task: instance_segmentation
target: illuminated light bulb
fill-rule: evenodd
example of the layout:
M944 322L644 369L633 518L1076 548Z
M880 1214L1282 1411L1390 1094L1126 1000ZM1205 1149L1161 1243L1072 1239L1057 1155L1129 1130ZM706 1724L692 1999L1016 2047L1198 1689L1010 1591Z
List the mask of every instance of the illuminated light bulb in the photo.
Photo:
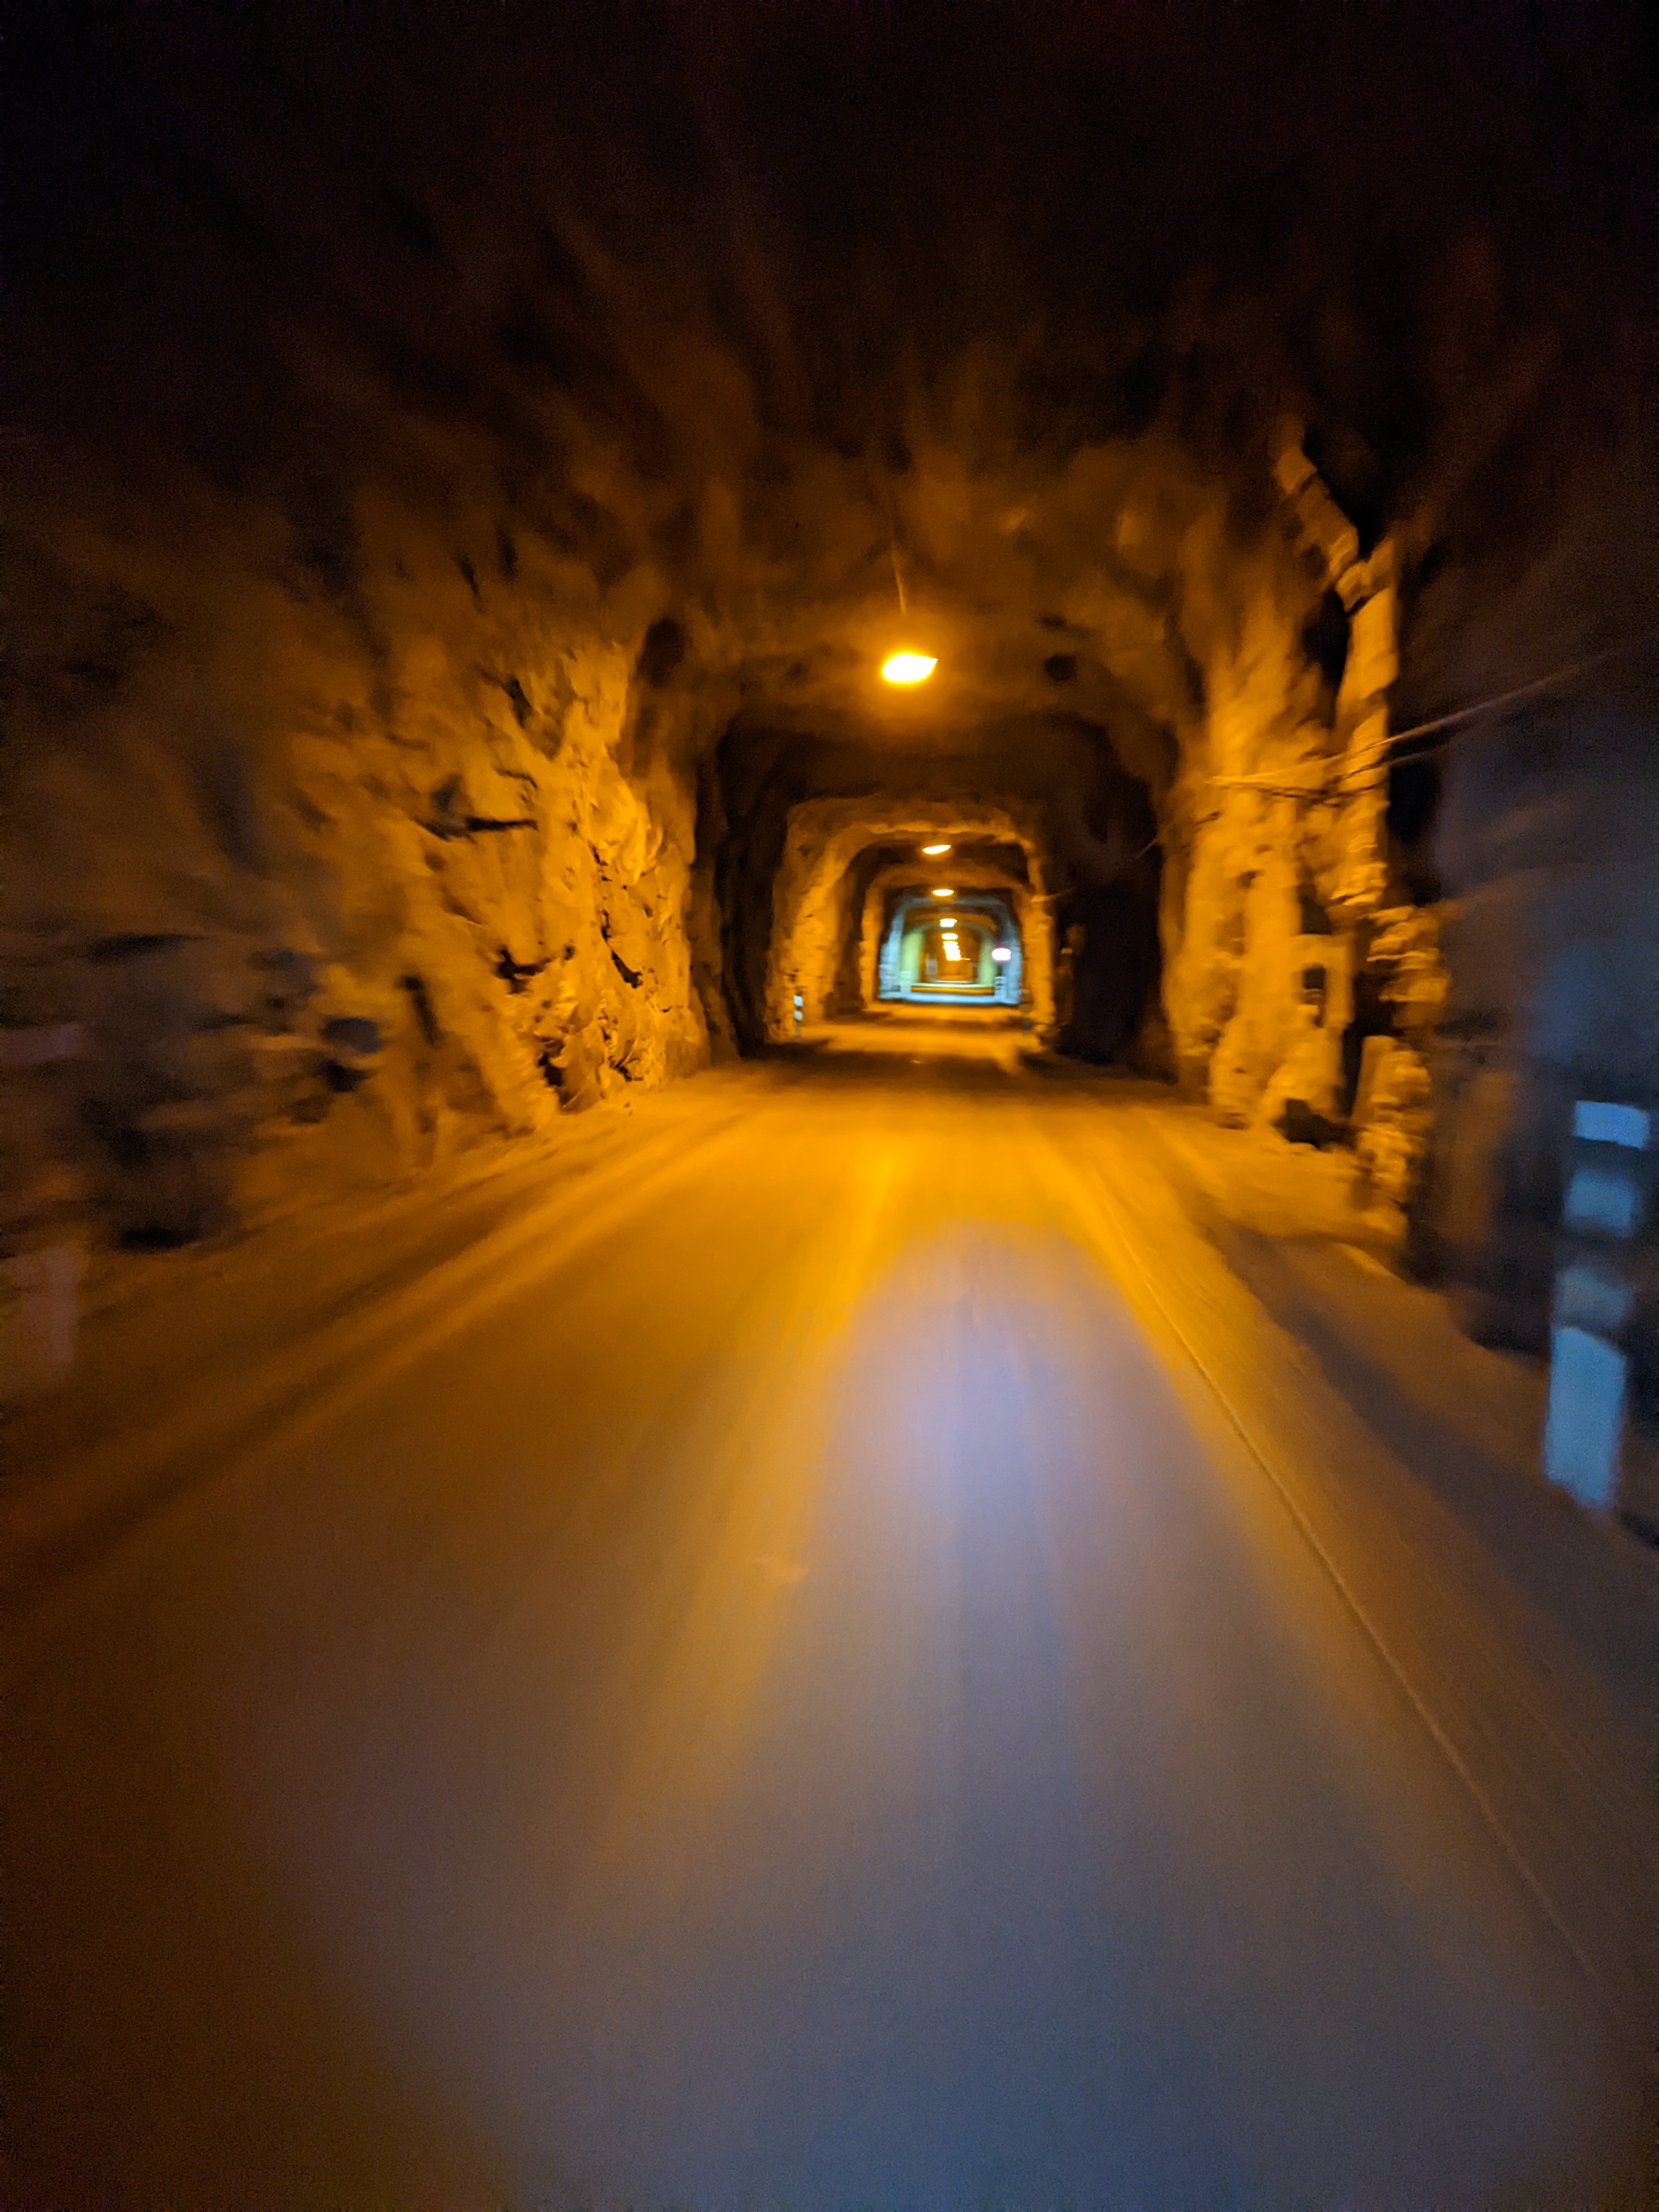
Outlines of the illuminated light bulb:
M1010 948L1004 946L997 946L993 949L992 956L994 960L999 963L1006 963L1011 960L1012 955Z
M948 899L954 896L954 890L952 887L935 887L930 894L937 898Z
M925 846L921 848L923 855L927 857L939 857L949 852L951 848L950 842L939 842Z
M937 659L904 651L892 655L882 665L881 674L888 683L902 685L917 684L929 678L938 665Z

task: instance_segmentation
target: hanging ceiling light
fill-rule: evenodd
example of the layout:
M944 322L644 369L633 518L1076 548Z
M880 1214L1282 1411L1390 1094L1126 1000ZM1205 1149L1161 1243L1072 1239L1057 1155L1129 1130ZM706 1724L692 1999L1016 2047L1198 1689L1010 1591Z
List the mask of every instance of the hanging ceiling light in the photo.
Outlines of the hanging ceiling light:
M932 891L931 895L937 898L948 899L954 896L954 890L951 887L936 887Z
M927 857L938 857L948 853L951 848L951 845L947 842L928 844L921 848L922 854Z
M898 652L890 656L882 664L881 675L890 684L903 685L918 684L930 677L938 665L937 659L909 652Z

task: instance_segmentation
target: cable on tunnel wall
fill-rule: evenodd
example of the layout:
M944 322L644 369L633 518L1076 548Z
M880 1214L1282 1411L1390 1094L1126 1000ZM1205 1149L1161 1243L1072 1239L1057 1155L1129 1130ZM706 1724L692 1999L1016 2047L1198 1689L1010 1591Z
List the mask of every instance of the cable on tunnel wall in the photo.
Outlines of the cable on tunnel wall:
M1328 782L1292 785L1252 776L1212 775L1208 781L1219 788L1257 790L1265 796L1306 800L1326 796L1334 790L1362 790L1375 780L1377 770L1392 764L1402 746L1444 732L1440 744L1419 747L1421 753L1446 750L1461 725L1574 681L1607 663L1627 656L1659 640L1659 626L1514 689L1389 734L1371 760L1359 766L1346 764Z

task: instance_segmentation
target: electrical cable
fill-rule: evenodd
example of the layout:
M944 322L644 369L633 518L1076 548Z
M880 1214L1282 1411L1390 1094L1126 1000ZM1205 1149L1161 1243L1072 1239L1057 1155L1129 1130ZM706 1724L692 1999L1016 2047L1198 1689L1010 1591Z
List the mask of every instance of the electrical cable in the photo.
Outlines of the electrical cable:
M1376 779L1376 772L1402 757L1400 749L1427 737L1449 732L1438 745L1418 747L1407 758L1445 749L1458 726L1577 678L1611 660L1623 657L1659 640L1659 626L1524 684L1397 732L1389 732L1371 759L1361 764L1343 763L1328 784L1288 785L1249 776L1211 778L1218 787L1255 790L1268 797L1313 801L1355 793Z
M1659 638L1658 626L1586 659L1506 692L1391 734L1388 741L1390 749L1417 738L1451 728L1462 722L1575 678L1613 659L1620 658Z

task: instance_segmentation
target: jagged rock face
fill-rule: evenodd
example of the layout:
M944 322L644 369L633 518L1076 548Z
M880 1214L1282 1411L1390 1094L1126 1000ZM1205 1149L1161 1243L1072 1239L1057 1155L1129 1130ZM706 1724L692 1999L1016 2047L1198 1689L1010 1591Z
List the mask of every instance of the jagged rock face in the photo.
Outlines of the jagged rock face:
M1250 549L1230 544L1219 497L1156 440L1145 451L1077 455L1054 494L1077 577L1058 597L1071 644L1065 684L1108 719L1030 708L1057 630L1029 611L1048 590L1009 585L979 652L1004 677L975 694L972 658L927 702L871 700L874 659L849 676L836 647L825 689L757 746L766 770L757 795L717 770L709 740L759 680L781 624L823 638L823 608L763 599L748 638L708 609L706 582L642 564L605 589L592 549L581 559L480 501L417 502L371 471L303 537L291 517L193 483L188 537L137 500L109 520L82 477L43 462L15 547L19 695L28 700L11 788L21 1018L80 1023L87 1050L72 1085L84 1187L96 1222L127 1240L172 1242L222 1225L249 1203L319 1174L398 1174L489 1132L533 1133L627 1084L653 1084L699 1065L716 1041L787 1035L797 989L815 1021L865 965L866 855L943 836L1017 851L1025 972L1039 1028L1054 1030L1053 901L1142 866L1147 823L1166 854L1164 1016L1188 1075L1239 1119L1296 1099L1334 1112L1347 940L1326 936L1318 1006L1304 1004L1308 950L1289 920L1304 873L1340 903L1354 840L1333 834L1311 784L1305 805L1256 796L1254 779L1306 775L1354 748L1348 678L1328 727L1303 634L1326 582L1292 509ZM1118 501L1101 526L1133 542L1168 598L1155 616L1073 541L1079 480ZM1035 493L1022 561L1036 570L1055 557ZM1118 1026L1127 1038L1149 1012L1151 975ZM933 582L941 627L967 585ZM1349 928L1367 912L1370 878L1349 898ZM1145 501L1166 515L1158 558Z
M81 1169L96 1212L120 1236L162 1243L220 1225L250 1154L278 1148L298 1167L327 1154L371 1176L414 1166L486 1129L530 1132L628 1082L655 1083L700 1063L707 1036L690 969L686 917L695 842L695 793L684 714L627 644L595 625L590 596L532 540L462 565L423 516L381 506L351 530L349 593L278 566L257 516L202 501L182 544L152 514L100 532L58 484L15 563L15 672L28 719L15 728L9 862L13 1022L77 1022L84 1048L72 1073Z
M1340 1046L1352 1019L1357 932L1376 910L1386 884L1382 831L1386 762L1385 693L1395 671L1392 549L1386 541L1370 562L1359 562L1356 539L1297 453L1286 453L1279 473L1290 499L1285 519L1331 595L1319 616L1335 623L1335 647L1322 667L1318 643L1295 605L1256 599L1234 649L1218 656L1208 672L1206 729L1186 769L1187 805L1197 825L1182 908L1171 920L1178 939L1166 996L1178 1063L1194 1086L1205 1086L1224 1121L1275 1125L1291 1102L1328 1121L1346 1113Z
M1414 117L1388 41L1346 61L1291 52L1269 95L1258 34L1107 21L980 46L954 25L940 62L724 11L695 57L631 24L365 21L349 54L333 9L296 8L278 40L254 16L185 38L160 15L33 33L48 69L23 126L6 572L7 1026L80 1025L81 1055L17 1067L10 1236L76 1210L95 1235L188 1237L316 1182L401 1172L484 1133L549 1132L562 1113L777 1036L798 982L811 1012L867 998L872 888L924 826L1006 842L1040 1020L1070 1048L1173 1073L1230 1121L1355 1146L1366 1196L1414 1212L1427 1250L1490 1249L1492 1227L1452 1231L1433 1148L1497 1072L1456 1074L1457 1024L1532 1036L1563 961L1595 938L1588 904L1534 895L1512 786L1462 749L1416 805L1388 731L1571 659L1591 606L1634 629L1652 601L1651 440L1619 452L1619 404L1645 357L1617 308L1627 198L1598 183L1607 236L1580 252L1561 113L1591 115L1595 176L1619 124L1604 75L1562 55L1546 102L1477 8L1428 27L1424 81L1457 86L1465 127L1448 149ZM1560 199L1465 222L1452 167L1546 130ZM1651 737L1651 709L1626 703L1582 750L1613 763ZM902 643L939 654L933 682L902 696L875 670ZM1640 938L1648 863L1632 846L1615 936ZM1651 1033L1633 972L1630 1082ZM995 98L964 100L977 53Z

